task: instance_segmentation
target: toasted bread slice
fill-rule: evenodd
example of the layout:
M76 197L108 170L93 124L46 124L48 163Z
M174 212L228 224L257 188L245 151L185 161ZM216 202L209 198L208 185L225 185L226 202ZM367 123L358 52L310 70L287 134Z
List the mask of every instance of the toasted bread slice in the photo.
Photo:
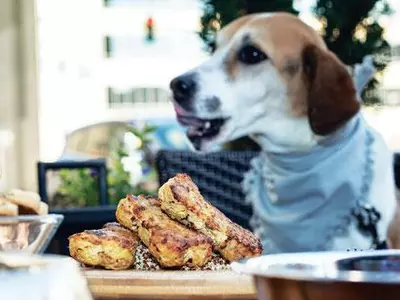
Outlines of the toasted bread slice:
M127 269L133 266L135 262L135 253L139 241L136 235L128 229L125 228L115 223L109 224L108 222L102 229L92 230L86 230L83 232L75 234L69 237L69 250L72 257L83 264L89 266L98 267L102 267L106 269L119 270Z
M134 232L126 228L117 222L109 222L103 225L103 229L111 231L125 235L131 236L132 235L135 237L137 237L137 233Z
M45 215L47 215L49 210L48 204L44 202L40 202L40 205L38 214L42 216Z
M159 201L155 199L149 197L141 196L137 197L133 197L128 195L127 197L120 200L117 207L116 214L116 218L118 222L125 227L133 231L133 232L137 232L138 228L138 217L139 215L137 209L139 203L141 207L159 206Z
M234 223L220 211L203 198L198 188L188 175L184 174L179 174L172 178L159 189L159 200L161 204L161 208L167 215L183 224L200 232L211 238L215 247L227 261L235 261L244 258L257 256L261 254L263 250L260 240L251 232Z
M4 198L18 206L18 214L22 215L31 214L37 215L40 214L41 208L41 200L38 194L34 192L24 191L17 189L13 189L4 195Z
M137 197L127 196L127 198L122 200L125 204L123 207L129 207L130 218L126 214L122 219L126 222L125 226L132 227L132 223L136 225L140 240L148 247L149 251L156 259L162 267L174 268L184 266L203 266L211 259L212 253L212 244L211 239L200 233L192 230L173 220L163 213L158 205L158 201L142 196ZM121 221L121 214L116 214L120 216L119 221Z
M18 206L4 198L0 197L0 216L17 216L18 214Z

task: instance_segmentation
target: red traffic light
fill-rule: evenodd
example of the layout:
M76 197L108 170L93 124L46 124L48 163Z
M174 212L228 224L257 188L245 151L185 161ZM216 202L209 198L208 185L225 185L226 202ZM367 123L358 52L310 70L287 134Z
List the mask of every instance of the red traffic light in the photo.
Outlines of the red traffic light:
M153 27L154 23L154 22L152 17L149 17L146 22L147 27Z

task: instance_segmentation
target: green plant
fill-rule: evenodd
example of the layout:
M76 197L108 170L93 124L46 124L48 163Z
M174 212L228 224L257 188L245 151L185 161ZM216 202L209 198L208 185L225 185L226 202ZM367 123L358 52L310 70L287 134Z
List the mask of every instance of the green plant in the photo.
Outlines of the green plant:
M314 8L314 13L323 25L321 33L329 49L335 53L344 63L350 66L361 62L366 55L373 55L375 66L378 70L377 77L370 81L362 96L365 104L369 105L374 104L378 104L382 101L377 97L376 91L379 84L377 78L387 65L391 57L391 51L390 46L383 36L384 30L378 22L378 18L383 15L390 15L392 12L390 6L386 0L318 0Z
M123 159L129 156L123 145L119 145L115 151L110 155L111 163L112 168L109 169L108 176L108 182L109 198L111 203L118 202L121 198L125 197L127 193L139 194L156 195L157 187L147 185L147 181L154 181L156 178L156 173L154 169L145 158L145 153L150 150L148 148L151 142L151 135L157 128L153 126L145 125L141 130L133 126L127 127L128 131L138 138L141 142L140 146L136 149L144 154L140 164L143 170L150 169L149 175L145 176L145 181L140 182L135 186L131 186L131 174L124 169Z
M53 197L52 206L59 207L76 207L93 206L98 203L99 196L97 180L96 176L92 173L90 169L80 169L72 170L64 169L59 171L59 176L61 183L58 187L56 195Z
M239 17L248 14L259 12L286 11L296 14L298 13L293 7L293 0L278 0L272 1L250 0L203 0L204 10L201 20L201 31L198 33L205 43L206 47L210 49L214 41L215 33L222 27Z
M157 178L155 170L151 163L145 159L145 154L151 142L151 135L157 128L146 125L141 129L131 126L126 126L126 132L131 133L141 141L136 150L143 158L140 162L140 167L147 172L137 184L133 185L130 171L126 170L124 163L124 158L128 158L129 154L124 144L119 142L111 147L111 153L109 153L107 170L108 197L110 204L115 204L128 193L139 194L156 195L157 187L155 183ZM59 173L59 178L61 182L57 189L56 194L52 202L52 206L65 207L76 207L93 206L98 205L99 194L98 193L97 174L89 169L81 169L79 170L61 170Z

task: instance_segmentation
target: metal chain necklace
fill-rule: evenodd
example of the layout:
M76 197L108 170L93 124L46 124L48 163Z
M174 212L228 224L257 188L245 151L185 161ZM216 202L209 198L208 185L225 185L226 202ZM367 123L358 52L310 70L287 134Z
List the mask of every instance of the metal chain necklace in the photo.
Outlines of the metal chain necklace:
M377 225L381 218L381 214L372 206L365 201L369 194L373 171L372 144L374 140L372 135L370 131L367 131L366 139L367 153L366 158L367 156L366 167L364 174L363 183L360 197L357 202L351 213L357 222L357 227L363 235L368 235L372 237L372 243L371 248L376 249L382 242L380 240L377 228Z

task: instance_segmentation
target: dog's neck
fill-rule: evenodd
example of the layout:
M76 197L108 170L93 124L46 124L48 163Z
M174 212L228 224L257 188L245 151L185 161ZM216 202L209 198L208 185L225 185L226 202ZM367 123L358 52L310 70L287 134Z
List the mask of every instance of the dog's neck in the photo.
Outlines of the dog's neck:
M299 162L303 161L309 157L314 157L315 159L322 158L330 153L330 149L350 136L355 129L355 128L360 125L360 114L358 114L334 132L326 136L319 136L312 133L311 130L307 128L302 130L297 127L297 134L295 130L292 131L293 138L289 137L290 142L286 143L278 142L272 138L267 134L255 134L250 136L261 147L261 152L272 158L273 156L273 161L279 165L281 161L283 162L288 159L290 159L292 165L290 166L292 169L294 163L293 159L296 158ZM304 134L304 138L296 136L302 131L309 132ZM308 124L296 124L300 126L310 127ZM292 142L300 139L300 143L296 145ZM315 160L313 164L317 163Z
M326 137L321 137L314 134L311 129L307 118L297 119L284 114L284 116L270 120L265 120L264 124L253 128L253 132L250 136L261 148L263 152L278 153L286 154L289 153L307 153L313 149L322 139Z

